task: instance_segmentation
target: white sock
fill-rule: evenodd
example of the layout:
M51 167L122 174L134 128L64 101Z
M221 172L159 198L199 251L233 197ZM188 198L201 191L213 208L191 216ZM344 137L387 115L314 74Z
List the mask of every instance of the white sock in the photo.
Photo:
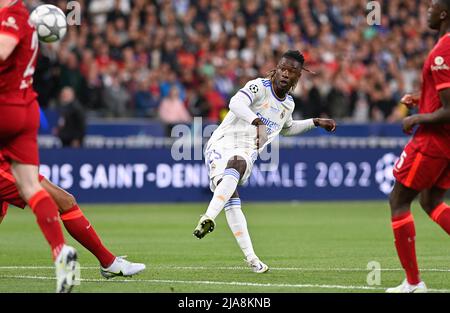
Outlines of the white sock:
M225 206L225 212L227 221L229 226L235 237L237 242L245 256L247 260L251 260L257 257L253 249L251 239L248 231L246 219L241 209L241 202L239 198L231 198Z
M219 214L224 207L227 202L236 190L238 183L240 179L240 175L238 171L232 168L229 168L224 171L224 174L222 180L215 189L213 197L209 205L205 214L210 218L215 219Z

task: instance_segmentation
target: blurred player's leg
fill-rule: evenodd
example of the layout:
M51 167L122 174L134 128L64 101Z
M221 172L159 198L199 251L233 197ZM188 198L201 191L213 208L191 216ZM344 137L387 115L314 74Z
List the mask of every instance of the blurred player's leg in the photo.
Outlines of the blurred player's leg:
M44 188L48 191L57 204L60 210L60 216L63 223L69 234L94 255L99 260L101 267L101 274L108 279L116 276L131 276L137 274L146 268L144 264L138 263L132 263L114 255L104 246L91 223L87 219L77 204L76 200L73 196L63 189L55 185L44 178L41 183Z
M443 202L441 204L436 207L430 215L433 220L438 224L450 235L450 206Z
M193 235L200 239L204 237L208 233L213 231L215 226L215 218L217 217L233 194L235 192L241 177L242 177L246 170L246 161L240 157L234 155L228 162L227 167L224 172L222 178L214 191L213 197L208 206L206 213L201 217L195 230Z
M57 206L51 197L40 185L38 173L39 158L37 142L37 134L39 126L39 104L35 101L26 106L20 107L19 111L8 106L2 108L2 118L16 120L19 125L9 128L8 123L0 125L0 136L2 148L2 153L11 165L11 169L18 190L21 196L31 208L36 217L39 226L46 239L51 247L52 254L56 269L57 287L57 292L69 292L73 286L75 274L76 256L76 251L71 247L66 246L61 226L59 222L58 211Z
M242 211L241 206L241 202L240 198L233 196L225 205L225 212L227 221L230 228L238 244L245 256L247 262L255 273L263 273L268 271L268 266L259 260L254 251L250 236L247 225L247 222L245 216Z
M95 255L103 267L108 267L113 263L115 256L104 246L91 224L86 218L76 202L76 199L66 191L44 179L41 183L42 185L49 193L55 201L60 209L61 214L60 215L62 221L69 234L93 254Z
M57 205L46 191L41 186L38 179L38 167L33 165L21 164L13 161L12 169L19 191L34 213L40 228L51 247L56 269L57 283L56 292L61 293L67 293L71 291L75 283L75 276L77 264L77 253L75 249L69 246L65 245L65 242L61 226L59 222Z
M61 226L59 222L58 212L58 208L56 204L47 192L43 189L38 180L38 167L34 165L24 164L13 162L12 167L12 171L16 181L20 193L35 214L39 225L44 235L51 247L54 260L55 260L65 242Z
M416 255L415 244L415 236L416 236L413 216L410 211L410 207L412 202L418 193L417 191L406 187L397 181L390 196L390 201L392 220L392 226L394 234L396 250L407 277L407 283L411 286L418 286L421 281L420 278ZM400 291L395 291L399 288L405 284L398 286L400 287L388 289L387 292L402 292Z

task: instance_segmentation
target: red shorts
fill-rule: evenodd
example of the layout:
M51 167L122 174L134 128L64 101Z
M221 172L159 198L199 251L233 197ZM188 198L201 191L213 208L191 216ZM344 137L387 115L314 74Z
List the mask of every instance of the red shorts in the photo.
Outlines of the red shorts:
M408 143L394 167L394 176L398 182L409 188L420 191L434 187L446 190L450 188L450 160L443 158L436 158L425 155L413 148Z
M0 215L5 215L7 207L5 207L5 203L8 203L20 208L24 208L27 204L21 197L19 193L16 185L14 176L12 175L11 168L9 162L3 160L0 156ZM39 181L41 181L45 178L41 175L39 175Z
M4 157L9 160L13 160L24 164L39 165L39 158L37 138L40 123L39 108L38 102L34 101L28 106L18 106L8 105L0 103L0 150Z

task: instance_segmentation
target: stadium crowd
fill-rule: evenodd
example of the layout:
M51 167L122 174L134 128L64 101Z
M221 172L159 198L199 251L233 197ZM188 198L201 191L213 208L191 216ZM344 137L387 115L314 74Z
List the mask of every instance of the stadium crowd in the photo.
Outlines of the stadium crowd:
M82 106L92 115L103 117L141 117L158 118L168 124L183 122L189 123L193 116L203 116L214 122L222 118L229 99L246 81L265 74L274 67L280 55L287 49L299 49L304 53L308 67L317 74L305 73L293 95L296 102L296 117L328 116L336 119L359 122L397 120L406 113L397 103L404 93L419 90L423 61L435 42L436 34L427 31L426 18L427 1L413 0L389 0L377 1L382 5L381 25L368 25L366 0L244 0L78 0L82 9L81 26L71 26L65 40L58 45L43 45L35 82L42 106L57 106L59 94L64 87L72 87ZM54 3L65 9L68 1L45 1Z

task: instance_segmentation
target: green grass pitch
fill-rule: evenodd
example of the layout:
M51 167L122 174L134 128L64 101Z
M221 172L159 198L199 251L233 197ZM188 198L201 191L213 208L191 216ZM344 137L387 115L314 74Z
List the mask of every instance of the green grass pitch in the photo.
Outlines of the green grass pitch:
M395 251L387 202L342 202L248 203L244 201L243 205L256 253L272 269L266 274L254 274L243 261L243 256L228 227L223 213L218 217L216 230L201 240L194 238L192 232L206 204L97 205L83 205L84 211L107 247L118 255L128 255L129 260L146 263L146 272L131 278L118 278L106 280L101 277L96 259L66 233L67 241L78 249L81 266L81 285L74 288L73 292L252 292L383 292L385 288L397 285L403 280L404 276ZM34 217L28 209L24 211L11 207L5 221L0 226L0 292L54 292L55 284L49 248L34 221ZM416 222L418 260L422 271L422 278L433 292L450 292L450 248L448 235L435 224L414 204L413 210ZM368 285L367 278L368 273L367 264L372 261L380 262L381 268L381 285Z

